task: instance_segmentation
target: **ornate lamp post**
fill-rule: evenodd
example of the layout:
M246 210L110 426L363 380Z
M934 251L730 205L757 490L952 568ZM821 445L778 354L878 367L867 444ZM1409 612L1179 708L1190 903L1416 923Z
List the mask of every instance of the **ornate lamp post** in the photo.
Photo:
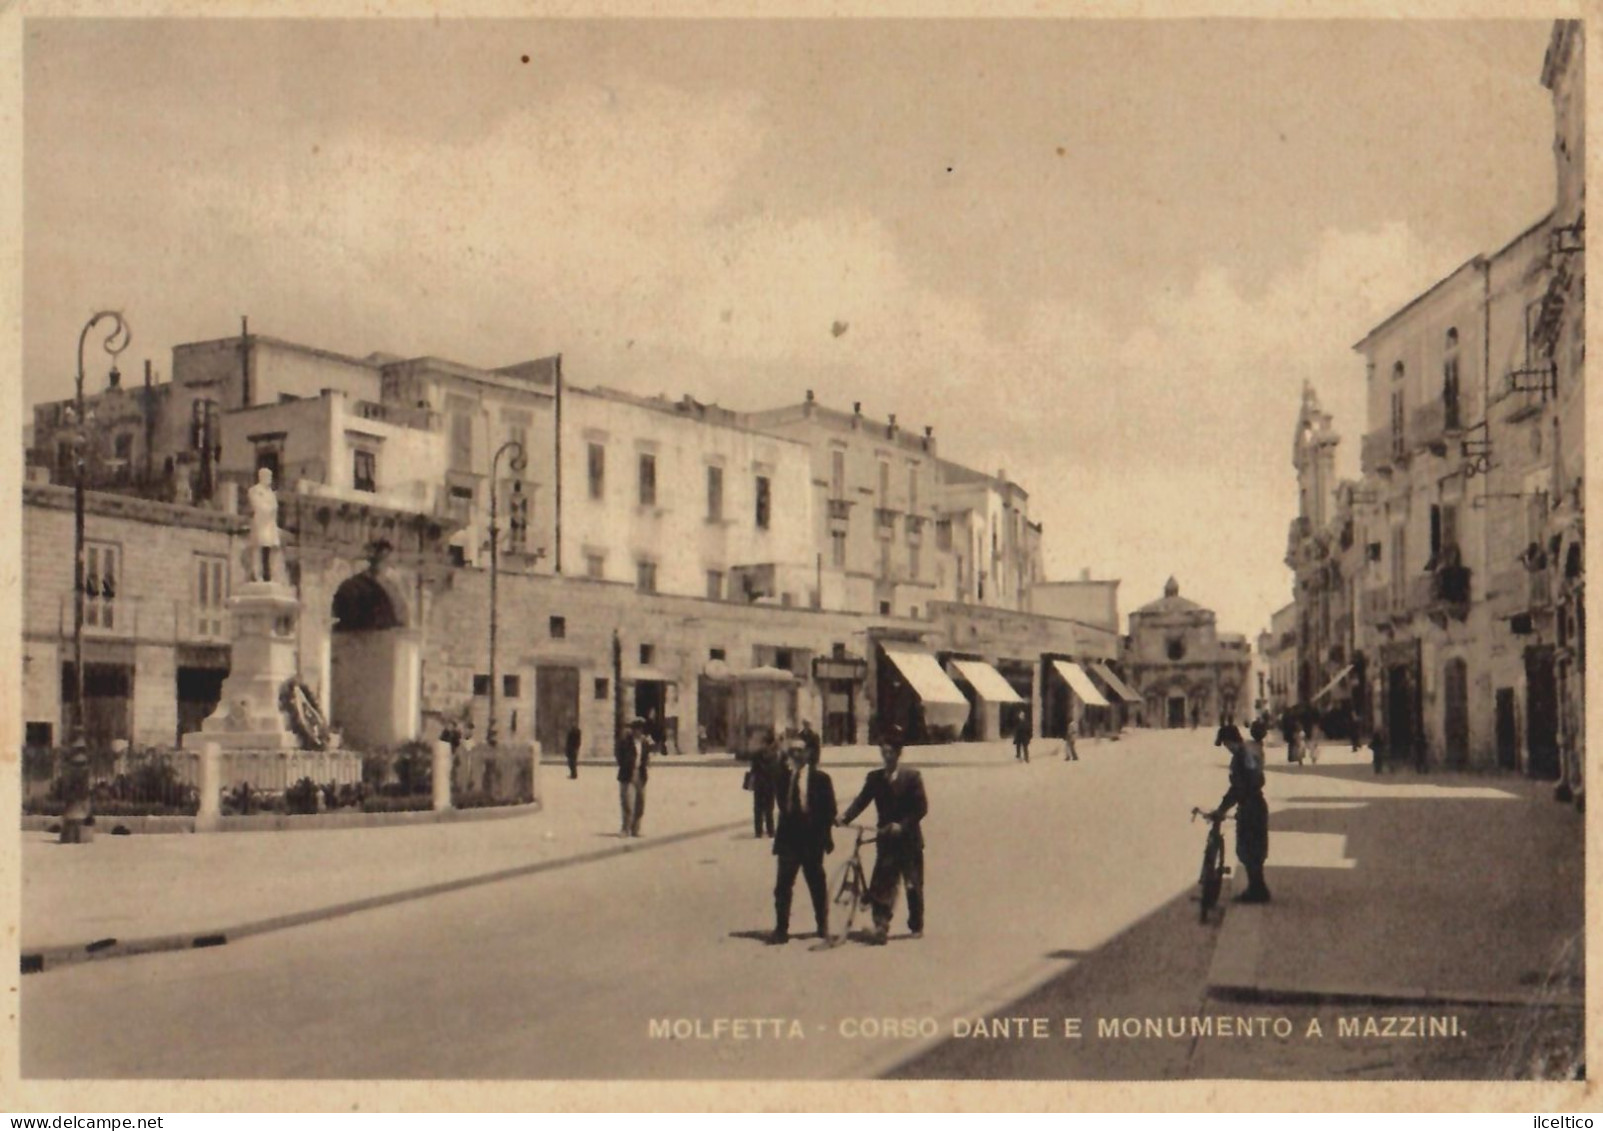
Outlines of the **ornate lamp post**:
M497 741L497 610L499 543L498 507L499 485L498 466L503 455L510 452L510 469L514 474L521 475L527 464L524 447L519 441L509 440L500 446L492 456L490 527L489 685L489 716L486 735L486 742L493 747Z
M102 346L113 359L109 380L114 387L120 378L114 359L131 343L131 332L121 313L116 311L99 311L83 327L78 345L74 410L75 414L74 461L75 480L74 517L74 707L73 747L80 748L86 744L84 704L85 686L83 655L83 634L85 618L85 483L88 418L84 390L84 349L89 332L99 323L109 319L113 325Z

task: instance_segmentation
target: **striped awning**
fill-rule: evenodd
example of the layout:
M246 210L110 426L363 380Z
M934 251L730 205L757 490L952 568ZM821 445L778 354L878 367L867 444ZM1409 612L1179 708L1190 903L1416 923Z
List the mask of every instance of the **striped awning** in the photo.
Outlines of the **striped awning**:
M1106 665L1101 663L1092 663L1092 668L1107 684L1117 696L1127 702L1138 703L1142 701L1140 696L1126 683Z
M1078 664L1069 661L1054 659L1052 663L1054 668L1067 683L1076 696L1086 705L1105 707L1110 705L1097 689L1091 679Z
M953 659L951 663L961 677L972 686L982 700L994 703L1010 703L1015 704L1025 702L995 668L981 661Z
M1353 664L1345 667L1313 696L1313 701L1317 702L1328 694L1343 681L1353 670Z
M929 653L881 645L883 652L918 696L923 706L925 722L931 725L960 727L966 722L971 708L968 700L942 669L935 657Z

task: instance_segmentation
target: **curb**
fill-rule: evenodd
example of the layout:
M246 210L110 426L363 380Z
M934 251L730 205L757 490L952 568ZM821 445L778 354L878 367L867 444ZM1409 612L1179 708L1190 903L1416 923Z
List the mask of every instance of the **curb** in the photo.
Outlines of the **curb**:
M67 965L147 954L222 946L232 941L352 914L599 861L647 849L670 845L747 827L748 819L654 837L642 845L632 842L577 855L499 870L254 921L216 930L159 935L125 941L112 938L22 951L21 974L38 974Z
M328 812L312 814L268 813L219 817L219 826L206 835L259 832L299 832L357 828L379 828L506 819L541 812L543 803L536 801L473 808L437 810L431 809L384 812ZM102 836L124 835L111 831L118 826L126 827L129 835L196 834L196 816L127 817L101 816L96 818L95 829ZM21 818L23 832L52 832L51 825L59 826L61 818L57 816L26 815Z

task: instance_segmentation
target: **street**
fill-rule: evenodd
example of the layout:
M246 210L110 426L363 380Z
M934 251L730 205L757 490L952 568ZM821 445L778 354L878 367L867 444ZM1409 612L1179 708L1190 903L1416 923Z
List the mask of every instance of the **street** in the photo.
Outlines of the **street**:
M1513 1030L1531 1011L1458 1005L1343 1008L1209 1001L1208 985L1222 933L1242 929L1235 916L1297 913L1299 876L1361 874L1333 817L1369 809L1418 830L1422 813L1448 803L1499 816L1472 826L1529 841L1555 824L1519 779L1389 777L1372 782L1339 750L1318 767L1271 767L1268 793L1276 822L1268 875L1278 902L1263 908L1231 908L1225 927L1199 924L1191 897L1205 829L1187 816L1224 793L1226 756L1200 731L1128 732L1121 741L1082 743L1082 761L1065 764L1059 743L1037 741L1028 766L999 744L985 757L943 763L941 748L908 750L907 765L923 765L929 792L926 938L908 940L901 907L887 947L817 948L805 886L798 881L789 945L767 947L774 865L767 841L754 841L738 768L688 757L661 761L651 780L644 837L619 854L261 934L219 948L130 957L60 968L22 981L22 1068L27 1077L176 1078L850 1078L879 1075L1068 1078L1203 1076L1500 1076ZM605 767L585 766L579 781L548 775L545 812L503 827L533 840L558 827L573 856L616 845L616 787ZM1294 1040L1119 1040L1097 1035L1099 1020L1218 1014L1292 1019ZM1453 1014L1469 1035L1447 1042L1335 1039L1336 1014ZM1535 905L1580 922L1578 877L1565 877L1554 892L1534 892ZM1479 905L1487 920L1530 919L1499 879ZM831 766L843 808L859 787L867 765ZM1417 947L1455 955L1422 919ZM1328 1015L1332 1040L1308 1042L1306 1020ZM1449 875L1443 905L1477 899ZM652 832L674 825L700 831L654 844ZM1518 861L1501 860L1496 873L1518 877ZM1078 1018L1084 1035L1065 1037L1068 1018ZM401 837L401 830L371 830L362 837ZM1302 963L1322 961L1317 938Z

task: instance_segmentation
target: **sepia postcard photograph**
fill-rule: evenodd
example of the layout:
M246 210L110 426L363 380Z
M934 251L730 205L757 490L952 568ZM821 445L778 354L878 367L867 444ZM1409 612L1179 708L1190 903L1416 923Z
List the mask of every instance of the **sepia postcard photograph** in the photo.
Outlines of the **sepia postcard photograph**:
M1454 1105L1542 1110L1584 1101L1586 1072L1585 27L1577 12L1443 18L1096 18L1057 16L466 17L22 8L4 17L14 114L18 354L8 359L6 720L15 794L13 1028L19 1095L193 1111L517 1105L1168 1107Z

